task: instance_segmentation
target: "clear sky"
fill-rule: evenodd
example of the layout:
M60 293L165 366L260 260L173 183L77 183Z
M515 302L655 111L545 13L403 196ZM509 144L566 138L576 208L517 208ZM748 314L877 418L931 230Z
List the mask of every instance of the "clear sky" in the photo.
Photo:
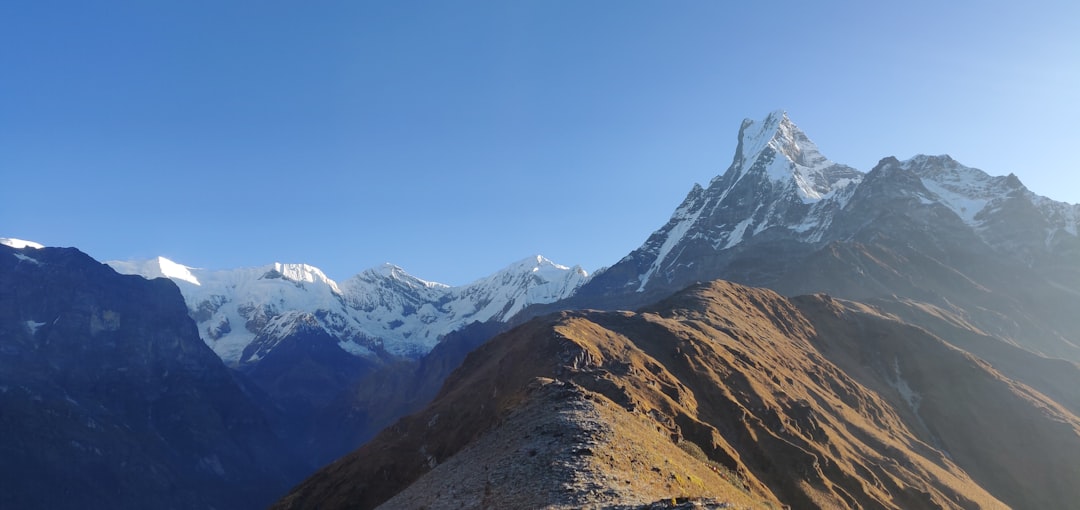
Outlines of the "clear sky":
M1080 2L519 1L470 2L0 1L0 236L80 248L99 260L168 257L185 265L217 269L281 262L309 262L339 281L381 262L394 262L420 278L464 284L535 253L591 270L614 263L662 226L695 182L705 184L730 164L740 120L783 108L829 158L868 171L881 157L945 153L994 175L1014 173L1034 191L1058 200L1080 203L1076 151L1080 143Z

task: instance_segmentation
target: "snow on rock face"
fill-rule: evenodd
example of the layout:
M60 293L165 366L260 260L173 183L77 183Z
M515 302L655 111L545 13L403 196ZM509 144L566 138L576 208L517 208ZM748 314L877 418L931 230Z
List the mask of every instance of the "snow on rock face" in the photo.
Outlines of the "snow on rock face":
M957 162L947 155L935 156L919 155L901 163L901 167L918 175L925 187L935 195L938 202L952 210L970 226L978 226L977 215L984 210L991 201L1005 197L1008 193L1019 187L1019 182L1002 176L993 177L978 169L967 167Z
M164 257L160 257L144 261L114 261L107 263L118 272L128 274L138 274L148 278L156 278L163 277L187 282L196 285L200 285L197 277L191 272L192 268L174 262Z
M731 170L737 171L740 177L755 172L762 172L772 181L792 188L804 203L813 203L829 197L837 190L845 187L862 178L858 172L828 160L811 140L790 120L785 112L777 110L771 113L762 121L744 120L739 133L739 143Z
M0 238L0 245L4 245L12 248L19 249L29 248L38 249L44 248L44 246L36 242L13 238Z
M301 283L315 283L328 286L333 293L338 294L342 294L336 283L325 275L319 268L305 264L291 264L273 263L273 269L263 276L263 278L272 278L279 277L292 282Z
M552 302L570 295L587 280L587 273L578 267L570 268L556 264L539 255L515 263L487 277L463 286L453 287L413 277L397 266L387 265L366 271L343 283L346 300L372 335L384 339L399 339L401 345L408 345L412 350L391 350L394 354L412 355L426 352L435 346L441 336L476 321L506 320L529 305Z
M929 191L935 195L930 201L940 203L950 209L968 225L976 229L976 234L985 235L984 230L997 213L1011 201L1026 200L1036 209L1046 223L1045 237L1047 246L1051 246L1056 238L1062 235L1076 237L1080 228L1080 205L1058 202L1036 194L1027 189L1015 175L992 176L981 170L962 165L946 155L936 156L918 155L902 163L902 167L915 173Z
M571 296L587 279L589 274L579 267L572 268L558 264L538 255L517 262L492 275L455 290L453 299L447 306L455 315L473 317L477 320L507 320L532 304L549 303Z
M648 241L652 242L657 237L660 241L658 245L654 247L647 244L645 250L655 250L655 257L652 264L640 279L640 284L637 291L642 292L649 281L674 248L685 239L687 235L694 227L705 210L704 189L696 183L684 201L676 210L667 224Z
M1037 195L1029 192L1029 196L1032 201L1049 221L1053 228L1057 228L1075 237L1080 235L1080 204L1070 204L1061 202L1057 202L1045 197Z
M530 304L547 303L569 296L587 280L588 275L578 267L568 268L539 256L527 258L476 282L458 288L422 280L389 263L367 270L339 284L317 268L303 264L280 264L223 271L209 271L191 268L161 258L140 262L108 262L118 272L170 278L179 286L204 340L228 365L256 361L281 338L300 328L317 324L340 342L339 346L348 353L363 357L378 357L380 352L397 356L417 357L431 350L443 335L475 321L507 320ZM270 338L251 359L243 359L245 349L257 337Z
M709 245L714 252L730 250L769 230L782 229L794 237L814 242L820 241L831 220L831 213L844 207L864 175L855 169L828 160L811 140L781 111L774 111L761 121L744 120L739 131L737 148L731 165L725 173L713 179L706 189L696 184L665 226L653 234L639 252L650 263L638 279L637 291L643 293L657 274L665 275L693 262L680 262L680 258L701 252L694 244Z
M830 241L848 239L865 221L858 214L880 210L880 203L897 194L910 194L912 208L948 209L988 244L1032 260L1029 252L1075 245L1080 226L1080 205L1065 204L1038 196L1026 189L1014 175L996 177L960 164L948 156L917 156L902 163L894 158L881 171L897 174L867 174L848 166L831 162L783 111L774 111L760 121L745 119L740 126L737 145L731 165L704 188L696 184L665 225L654 232L643 245L596 278L585 293L609 293L631 288L643 293L652 289L663 290L697 280L720 277L726 264L736 262L743 252L751 253L756 243L784 244L792 257ZM1024 229L1039 228L1037 217L1042 215L1046 231L1034 236L1026 234ZM1030 238L1039 238L1044 248L1033 247Z

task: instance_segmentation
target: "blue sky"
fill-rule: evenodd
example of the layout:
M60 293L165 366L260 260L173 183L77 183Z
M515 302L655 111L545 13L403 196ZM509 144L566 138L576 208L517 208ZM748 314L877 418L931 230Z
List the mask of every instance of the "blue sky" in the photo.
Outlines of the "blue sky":
M339 280L386 261L422 278L460 285L538 252L560 263L593 269L616 262L665 222L695 182L705 183L730 165L740 120L783 108L832 160L868 170L882 157L945 153L997 176L1015 172L1035 192L1063 201L1080 202L1075 150L1080 142L1080 9L1075 2L639 2L635 1L437 2L86 2L0 2L0 235L78 248L101 260L165 256L190 266L218 269L281 262L309 262Z

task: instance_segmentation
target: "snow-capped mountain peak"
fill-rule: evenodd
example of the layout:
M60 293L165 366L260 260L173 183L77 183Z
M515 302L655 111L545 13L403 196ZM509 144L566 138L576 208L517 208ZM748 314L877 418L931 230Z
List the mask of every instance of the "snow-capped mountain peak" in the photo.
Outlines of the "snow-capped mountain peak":
M1041 236L1046 247L1051 248L1063 239L1072 238L1074 243L1080 229L1080 205L1060 202L1038 195L1026 188L1014 173L1003 176L992 176L979 169L965 166L946 155L935 156L917 155L899 165L904 169L913 172L932 195L928 201L939 203L950 209L967 225L974 228L976 233L992 244L1002 246L1009 245L1018 246L1016 239L1005 241L995 237L987 229L993 224L1001 224L1014 218L1026 215L1030 218L1041 217L1041 233L1028 231L1028 235ZM1026 259L1031 263L1031 255L1024 255ZM1024 228L1030 229L1030 224Z
M413 288L429 288L433 289L442 288L449 288L448 285L437 282L423 280L412 275L399 266L391 263L386 263L366 270L353 278L361 278L370 280L377 279L392 279Z
M518 261L491 275L454 290L458 298L452 307L456 312L488 320L506 320L530 305L553 302L570 296L588 280L588 273L579 266L569 267L557 264L540 255Z
M167 278L186 282L197 286L201 284L193 272L193 268L177 263L165 257L160 256L144 261L111 261L107 263L118 272L126 274L137 274L149 278Z
M318 283L328 286L333 293L340 295L342 293L336 282L327 277L319 268L305 264L285 264L275 262L270 270L265 273L261 278L266 279L280 278L297 283Z
M849 242L880 217L901 222L928 221L935 228L965 232L964 225L990 249L1033 266L1064 254L1080 253L1080 206L1058 202L1033 194L1015 175L991 176L978 169L964 166L948 156L916 156L902 163L894 157L885 158L868 173L829 161L783 111L775 111L760 121L744 120L740 126L736 151L731 166L705 188L695 185L664 226L654 232L643 245L591 280L582 295L617 295L631 291L659 295L693 282L721 278L757 285L771 285L774 278L785 277L786 264L835 242Z
M508 266L500 272L514 271L538 273L556 273L561 274L569 270L587 277L588 273L578 266L570 267L558 264L541 255L526 258Z
M817 146L790 119L784 111L778 110L771 113L761 122L745 118L740 127L738 144L732 164L727 173L736 177L723 176L732 188L746 175L759 174L778 184L791 186L804 203L811 203L822 200L838 189L846 186L859 178L859 173L848 167L836 164L822 155Z
M790 235L813 242L820 240L831 219L831 211L844 207L864 175L854 168L832 162L822 155L815 144L779 109L760 121L744 119L739 130L738 143L731 166L721 175L711 180L708 189L695 185L667 223L647 240L644 246L623 260L642 266L636 290L643 293L658 274L664 282L685 269L683 258L697 252L713 252L733 249L762 234L766 238Z
M1023 187L1015 175L1005 176L992 176L978 169L964 166L947 155L932 156L924 155L917 155L910 159L900 163L902 168L914 172L921 180L924 186L944 205L950 209L971 226L977 226L976 216L985 209L991 201L1005 197L1009 192Z

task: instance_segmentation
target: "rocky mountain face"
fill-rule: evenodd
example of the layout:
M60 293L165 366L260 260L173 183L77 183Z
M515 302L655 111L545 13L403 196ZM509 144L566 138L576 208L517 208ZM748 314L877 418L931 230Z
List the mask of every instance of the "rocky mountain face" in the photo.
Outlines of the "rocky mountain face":
M707 498L742 508L768 508L784 504L796 508L1036 508L1069 506L1080 494L1074 483L1080 466L1080 418L1071 410L934 335L872 307L815 294L790 301L773 292L720 281L695 286L636 312L564 312L534 319L486 343L470 354L429 406L386 429L367 445L314 474L274 508L484 507L484 501L556 508L642 508L658 500ZM1056 377L1076 380L1077 365L1064 364Z
M850 299L890 301L890 310L899 313L914 301L939 308L966 321L986 333L1044 355L1080 361L1080 322L1072 311L1080 307L1080 240L1077 236L1080 206L1051 201L1026 189L1015 175L994 177L944 156L918 156L906 161L886 157L868 174L827 160L783 112L774 112L761 122L743 121L733 164L705 188L696 185L669 221L641 246L608 269L597 274L571 300L559 306L639 307L695 282L722 279L775 289L787 295L823 292Z
M169 281L121 275L74 249L12 247L0 244L0 481L0 508L260 508L300 477L305 467L276 436L250 388L239 382L200 338L177 287Z

